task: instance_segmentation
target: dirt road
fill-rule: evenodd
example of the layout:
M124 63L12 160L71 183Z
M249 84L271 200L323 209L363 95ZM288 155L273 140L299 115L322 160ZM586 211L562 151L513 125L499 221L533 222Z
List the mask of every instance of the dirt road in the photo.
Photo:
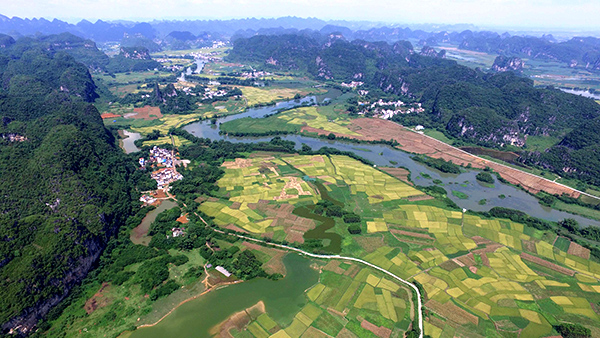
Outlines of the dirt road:
M461 165L471 164L475 168L481 168L490 167L513 185L520 185L533 194L543 191L553 194L561 194L565 193L576 198L583 194L591 197L598 198L593 196L553 181L473 155L423 134L419 134L391 121L373 118L360 118L352 121L352 130L362 136L356 136L341 134L335 135L345 137L371 141L378 140L395 140L401 144L399 148L407 152L419 154L424 154L433 158L440 158ZM330 134L326 131L305 126L302 131L314 132L322 134Z

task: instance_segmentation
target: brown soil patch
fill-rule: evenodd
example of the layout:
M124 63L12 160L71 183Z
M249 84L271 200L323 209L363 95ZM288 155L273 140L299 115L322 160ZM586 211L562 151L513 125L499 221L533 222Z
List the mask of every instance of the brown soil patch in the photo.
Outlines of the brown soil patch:
M402 168L384 167L379 167L379 169L399 179L400 180L405 182L411 185L414 185L408 179L408 177L410 173L411 172L406 169Z
M344 274L345 272L342 268L338 267L341 262L336 260L330 260L323 268L324 270L331 271L337 274Z
M348 328L343 328L338 334L336 337L337 338L357 338L358 336L352 332L347 329ZM330 337L327 335L323 336L314 336L317 337ZM302 338L309 338L308 336L306 337L303 334ZM310 327L309 329L313 328L314 327Z
M241 243L249 249L256 250L265 253L272 258L264 264L264 268L267 273L279 273L285 276L286 272L285 266L282 261L282 260L286 253L285 251L277 249L264 247L258 244L245 241L246 242Z
M568 250L568 254L571 254L585 259L589 259L590 255L590 250L574 242L571 242Z
M455 262L459 262L467 266L475 265L475 262L473 258L468 256L469 255L464 255L466 256L462 256L455 259Z
M272 199L277 200L282 200L292 198L297 198L300 196L312 195L312 193L308 191L304 191L300 183L298 178L293 176L291 177L287 177L283 179L289 179L284 186L279 196L276 196ZM286 191L288 189L295 189L299 192L296 194L288 195Z
M103 113L102 115L101 113L101 118L103 119L120 118L121 116L122 115L118 115L113 113Z
M352 266L348 268L344 275L351 277L349 278L354 278L358 273L361 269L360 267L356 265L352 265ZM348 261L347 263L349 263Z
M327 338L331 337L323 332L311 326L302 334L301 338ZM337 338L351 338L358 337L347 330L343 329L337 336ZM342 331L346 330L350 335L342 335Z
M110 304L111 300L102 293L110 290L110 284L104 282L101 287L97 293L85 302L84 309L88 315L92 313L96 310L100 308L104 307Z
M533 253L537 253L536 247L534 241L530 241L522 240L522 246L524 250L524 251L528 251Z
M283 226L287 235L285 239L289 242L295 242L304 243L304 233L316 227L314 220L300 217L291 214L295 207L291 204L282 204L282 205L266 204L269 202L261 200L258 204L250 205L248 206L252 209L264 212L268 218L273 218L274 220L271 225L272 227Z
M290 231L286 231L287 235L286 237L286 241L288 241L290 243L298 242L299 243L304 243L304 232L302 232L292 229L288 230Z
M434 300L430 300L424 305L429 309L439 315L455 322L462 325L471 323L478 326L478 317L470 313L455 305L449 301L444 304L440 304L440 303Z
M476 274L478 270L477 267L473 266L470 266L469 269L472 273Z
M421 201L434 199L434 197L428 195L422 194L424 195L420 195L410 196L406 198L409 201Z
M387 328L382 326L380 327L375 325L371 323L364 319L361 323L361 327L372 332L373 333L377 336L383 338L389 338L391 334L391 330Z
M402 150L413 153L424 154L434 158L440 158L461 165L465 165L469 163L476 168L490 167L508 181L513 184L522 186L527 190L535 194L542 190L552 194L560 195L564 193L576 198L581 195L573 189L519 170L480 158L425 135L414 132L392 121L373 118L360 118L352 121L353 129L361 135L357 136L335 133L335 135L363 140L397 140L401 145ZM301 130L321 134L329 134L329 131L304 126Z
M252 160L250 159L236 158L235 161L228 161L223 163L222 166L227 168L230 169L238 169L242 168L249 167L252 165Z
M163 189L157 189L156 191L152 193L153 197L158 198L166 198L167 196Z
M478 245L478 246L484 244L488 244L493 243L493 242L485 238L478 236L474 236L470 238Z
M482 255L486 253L490 253L494 252L501 247L503 247L503 245L495 243L494 244L490 244L485 247L486 248L478 249L471 252L474 254L478 254Z
M573 276L575 273L575 271L562 267L558 265L537 257L531 255L526 253L521 253L520 257L523 259L537 264L551 269L555 271L566 275Z
M452 260L448 260L439 265L441 268L449 272L461 267L461 266L454 261Z
M383 236L379 237L361 237L355 238L359 245L368 252L373 252L384 244L383 240Z
M436 240L427 234L411 232L408 231L398 230L393 229L395 230L390 230L391 232L407 236L412 237L421 238L431 240Z
M259 315L265 312L265 304L261 301L253 306L242 311L238 312L234 314L211 330L211 335L214 336L216 335L220 337L233 338L230 332L234 328L238 331L242 330L254 319Z
M241 203L239 202L234 202L230 207L231 209L235 209L236 210L240 208L241 207Z
M182 224L186 224L190 221L189 220L187 216L187 214L183 214L185 215L181 215L179 218L178 217L176 221L182 223Z
M131 118L138 119L151 120L158 119L163 117L163 114L161 112L159 107L152 107L148 105L140 108L134 108L134 113L128 114L126 114L125 118Z

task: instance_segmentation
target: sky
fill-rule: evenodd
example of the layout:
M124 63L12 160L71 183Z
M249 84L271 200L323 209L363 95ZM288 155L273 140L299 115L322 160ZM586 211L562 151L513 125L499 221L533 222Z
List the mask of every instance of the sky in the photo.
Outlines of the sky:
M73 22L83 18L93 22L97 19L109 20L198 19L223 19L257 17L278 17L285 16L314 17L325 20L331 19L362 20L403 24L435 23L444 24L472 24L483 27L550 28L600 29L600 0L259 0L62 0L0 0L0 14L10 17L15 16L23 18L43 17L47 19L57 18Z

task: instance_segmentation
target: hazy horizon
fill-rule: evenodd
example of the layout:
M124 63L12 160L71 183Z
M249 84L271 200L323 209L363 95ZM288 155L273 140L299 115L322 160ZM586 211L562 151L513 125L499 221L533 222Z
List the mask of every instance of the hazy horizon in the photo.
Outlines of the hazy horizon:
M568 1L552 0L423 0L419 2L404 0L375 0L368 2L356 0L332 0L327 2L314 0L266 0L262 1L242 0L165 0L158 2L150 0L24 0L18 2L2 0L1 14L9 17L59 19L73 23L83 19L94 22L98 19L110 21L121 20L134 21L171 20L221 20L251 18L273 18L289 16L310 17L327 20L365 21L408 25L431 24L449 25L460 24L470 24L483 27L494 27L519 30L524 29L585 30L600 31L600 21L596 18L600 10L600 2L591 0L572 0Z

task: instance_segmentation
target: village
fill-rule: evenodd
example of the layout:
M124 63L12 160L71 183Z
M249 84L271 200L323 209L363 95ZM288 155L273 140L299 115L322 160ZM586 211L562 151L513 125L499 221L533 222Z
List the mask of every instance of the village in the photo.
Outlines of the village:
M397 114L403 114L420 113L424 111L420 103L407 104L401 100L393 101L385 101L381 99L375 102L363 101L358 101L358 105L363 108L357 114L362 115L376 117L383 119L390 119Z
M157 183L157 191L151 194L145 194L140 197L140 201L146 204L153 204L157 202L159 198L166 197L171 188L168 184L183 179L183 176L177 172L175 166L182 164L186 165L185 162L177 159L173 151L154 146L150 151L150 156L148 160L144 158L139 158L139 163L141 168L148 168L155 165L158 169L152 172L151 176Z

